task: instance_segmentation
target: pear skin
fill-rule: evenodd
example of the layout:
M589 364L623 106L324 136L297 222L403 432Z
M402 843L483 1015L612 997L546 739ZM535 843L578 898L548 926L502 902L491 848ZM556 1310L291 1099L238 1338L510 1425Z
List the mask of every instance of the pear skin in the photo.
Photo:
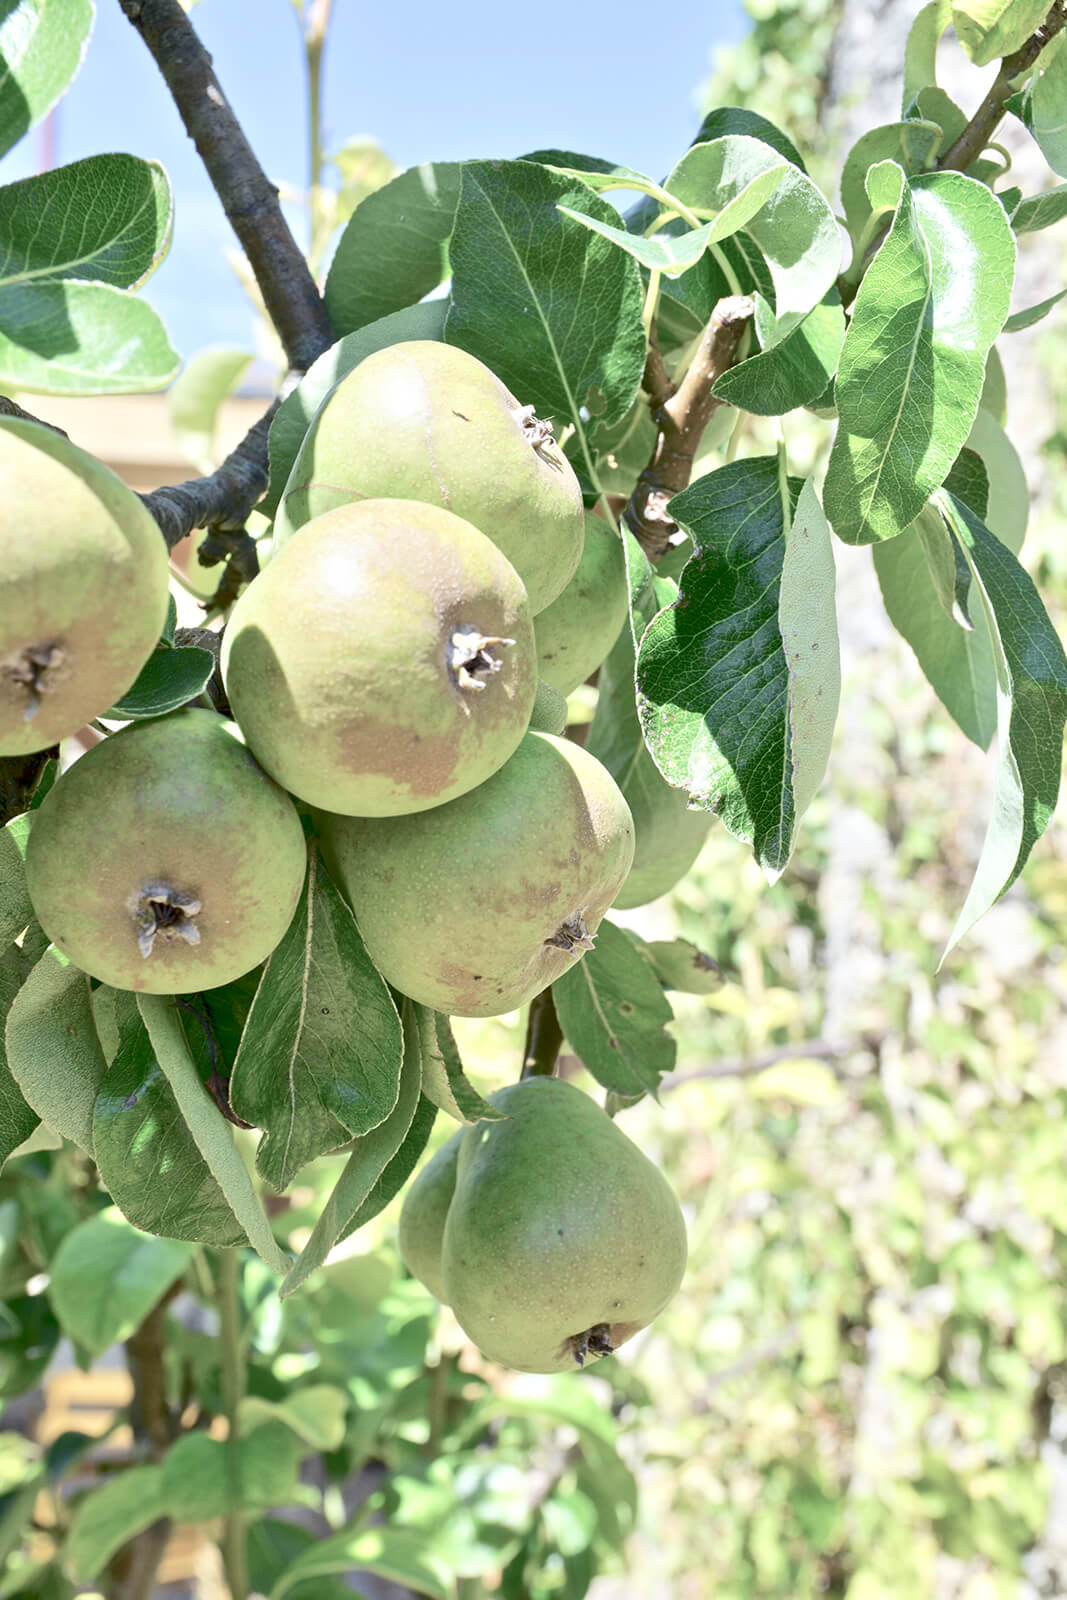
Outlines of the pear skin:
M592 945L596 930L630 870L633 842L631 816L615 782L599 763L573 742L536 732L527 734L508 762L482 785L457 799L418 814L389 818L319 818L326 859L354 913L369 954L386 980L403 994L446 1014L491 1017L514 1010L569 969Z
M455 1187L458 1158L464 1130L460 1128L423 1167L406 1191L398 1225L398 1250L404 1265L438 1300L447 1303L441 1268L441 1256L444 1228Z
M686 1228L676 1197L662 1174L589 1096L562 1079L534 1076L495 1093L489 1099L509 1120L476 1124L462 1133L455 1184L444 1227L441 1256L444 1296L467 1334L487 1358L518 1370L541 1373L571 1371L613 1350L653 1321L679 1288L687 1262Z
M515 567L528 592L532 614L542 610L564 589L579 563L584 535L582 496L577 477L546 426L481 361L455 346L429 340L400 342L365 358L338 384L324 402L307 433L284 491L275 539L337 505L370 498L406 498L440 506L469 521L496 544Z
M591 512L586 512L584 545L578 568L563 592L536 617L535 628L539 673L542 679L565 696L587 680L608 655L629 613L624 550L619 534L605 521Z

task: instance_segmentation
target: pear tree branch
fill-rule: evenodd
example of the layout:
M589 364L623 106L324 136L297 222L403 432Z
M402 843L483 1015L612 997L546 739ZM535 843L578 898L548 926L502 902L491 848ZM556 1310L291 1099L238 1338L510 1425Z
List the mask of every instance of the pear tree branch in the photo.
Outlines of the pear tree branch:
M623 517L651 560L663 556L677 527L665 510L670 499L689 484L696 453L710 417L722 402L711 393L715 382L732 365L742 336L754 312L753 300L745 296L728 296L717 302L690 366L676 387L669 379L653 333L646 362L645 385L658 431L653 457L642 472Z
M997 76L977 110L959 136L937 162L938 169L964 171L982 154L1005 112L1006 102L1014 90L1017 79L1031 69L1046 46L1067 24L1067 5L1064 0L1054 0L1046 19L1018 50L1003 58Z

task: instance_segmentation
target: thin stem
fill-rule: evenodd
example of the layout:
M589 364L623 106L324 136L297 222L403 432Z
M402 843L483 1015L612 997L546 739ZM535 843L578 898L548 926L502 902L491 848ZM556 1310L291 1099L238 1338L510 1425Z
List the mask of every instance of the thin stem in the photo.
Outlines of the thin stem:
M229 1474L232 1504L225 1520L222 1544L223 1561L232 1600L248 1600L250 1589L247 1560L245 1515L240 1506L239 1438L238 1413L244 1391L245 1367L240 1333L239 1288L239 1254L236 1248L220 1250L217 1283L217 1305L220 1321L221 1380L224 1410L229 1424L228 1444Z
M309 257L314 271L324 242L323 235L322 175L324 160L322 114L322 70L327 35L331 18L332 0L310 0L304 36L308 93L309 170L308 175L309 199Z
M164 1309L171 1290L148 1314L125 1343L126 1361L134 1388L129 1410L129 1420L140 1460L159 1461L175 1435L176 1425L167 1400L164 1354L166 1322ZM119 1551L109 1564L111 1600L149 1600L156 1590L155 1578L171 1531L171 1519L162 1517L138 1534Z

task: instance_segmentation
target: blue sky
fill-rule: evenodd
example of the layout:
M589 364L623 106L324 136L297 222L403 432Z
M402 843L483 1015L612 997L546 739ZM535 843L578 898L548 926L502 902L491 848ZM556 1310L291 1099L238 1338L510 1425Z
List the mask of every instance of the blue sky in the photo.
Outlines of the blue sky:
M696 93L709 72L715 46L740 39L748 24L740 0L686 1L663 9L616 0L585 0L545 6L525 0L454 0L454 4L335 0L323 96L329 149L356 135L372 136L401 168L423 160L517 155L551 145L608 157L661 177L685 149L696 127ZM96 25L81 72L59 107L55 132L58 163L113 149L161 160L176 192L176 218L171 252L142 292L164 316L173 342L184 358L208 343L252 344L253 317L222 253L236 242L157 70L115 0L98 0ZM282 187L304 188L307 162L305 88L296 15L290 0L200 0L191 17L214 59L217 75L266 171ZM0 183L30 174L40 162L41 134L35 129L0 164ZM301 214L293 209L290 218L303 243Z

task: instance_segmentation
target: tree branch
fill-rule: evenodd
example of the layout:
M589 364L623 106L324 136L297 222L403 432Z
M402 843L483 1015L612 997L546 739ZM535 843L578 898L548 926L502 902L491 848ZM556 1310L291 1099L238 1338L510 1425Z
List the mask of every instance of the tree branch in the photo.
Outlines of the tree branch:
M167 1402L164 1356L165 1336L165 1305L176 1290L170 1289L126 1341L126 1358L134 1388L129 1414L138 1453L148 1461L159 1461L176 1436L175 1421ZM149 1600L156 1590L155 1577L172 1528L170 1518L160 1518L139 1533L116 1554L109 1566L112 1600Z
M670 1074L661 1079L660 1088L669 1089L689 1082L754 1076L767 1070L785 1060L814 1060L834 1061L856 1052L871 1048L870 1042L862 1040L842 1041L815 1039L772 1048L756 1056L722 1061L713 1066L689 1072Z
M695 356L680 384L673 392L653 336L651 340L644 378L659 431L653 458L640 477L624 514L625 521L653 562L665 553L677 526L665 511L669 500L688 485L699 443L713 411L722 403L711 394L714 383L732 364L741 338L755 310L751 298L732 295L719 301L712 313Z
M152 54L252 268L268 312L292 366L303 371L334 342L334 334L315 280L282 214L276 187L266 177L215 77L210 58L178 0L119 0L119 5Z
M523 1056L522 1079L539 1075L549 1076L554 1074L563 1040L563 1035L554 1004L551 988L546 988L531 1000Z
M1045 47L1067 24L1067 6L1063 0L1054 0L1046 19L1018 50L1003 58L997 76L978 109L957 139L939 159L937 165L939 169L964 171L981 155L1005 112L1005 103L1014 90L1015 80L1032 68Z
M64 437L69 437L64 430L55 425L33 415L16 402L7 396L0 394L0 415L13 417L38 424L48 428Z
M193 529L208 527L227 535L246 537L243 531L248 515L266 490L269 475L268 460L268 440L271 424L281 400L277 397L231 453L211 475L167 486L140 497L160 527L168 548L172 548ZM209 565L225 558L229 551L224 539L219 548L208 547L202 564Z

